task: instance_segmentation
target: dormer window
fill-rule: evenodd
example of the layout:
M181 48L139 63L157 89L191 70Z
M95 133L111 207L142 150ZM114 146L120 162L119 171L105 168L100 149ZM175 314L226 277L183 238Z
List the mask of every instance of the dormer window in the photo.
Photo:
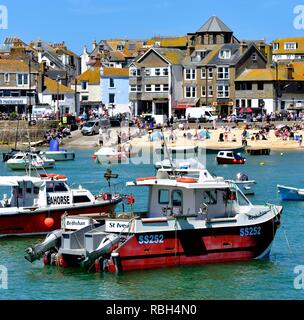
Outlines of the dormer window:
M117 45L117 50L119 51L123 51L124 48L123 45Z
M279 43L273 43L273 50L279 50Z
M297 49L297 43L295 42L288 42L284 43L284 49L287 50L293 50Z
M231 57L231 50L227 49L225 50L221 50L219 53L219 58L222 59L230 59Z

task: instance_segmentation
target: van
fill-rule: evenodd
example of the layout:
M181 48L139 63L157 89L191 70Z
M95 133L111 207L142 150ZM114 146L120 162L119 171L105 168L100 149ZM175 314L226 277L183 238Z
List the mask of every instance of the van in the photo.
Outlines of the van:
M186 116L189 122L198 122L196 121L205 122L212 122L213 120L217 120L218 117L217 116L213 114L213 108L211 107L191 107L193 108L188 108L186 112Z
M81 133L84 135L94 135L99 133L100 125L100 120L98 119L94 120L90 120L85 123L84 124L81 130Z

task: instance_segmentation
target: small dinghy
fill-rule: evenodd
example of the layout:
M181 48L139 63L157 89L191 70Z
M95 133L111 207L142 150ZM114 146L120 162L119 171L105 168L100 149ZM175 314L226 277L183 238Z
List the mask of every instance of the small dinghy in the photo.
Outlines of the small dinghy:
M304 201L304 189L302 189L291 187L281 185L277 185L278 191L283 202L284 201Z

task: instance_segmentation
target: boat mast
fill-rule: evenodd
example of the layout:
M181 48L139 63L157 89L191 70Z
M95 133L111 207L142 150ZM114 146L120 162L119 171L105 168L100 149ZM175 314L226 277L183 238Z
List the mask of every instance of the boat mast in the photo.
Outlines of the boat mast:
M169 152L166 141L165 142L165 137L163 131L163 129L161 129L161 134L162 132L164 146L169 160L170 164L174 177L176 177L176 175L175 168L174 168L172 160L170 155Z
M18 135L19 129L19 120L20 122L19 117L18 115L17 128L15 139L15 147L14 147L16 150L17 146Z

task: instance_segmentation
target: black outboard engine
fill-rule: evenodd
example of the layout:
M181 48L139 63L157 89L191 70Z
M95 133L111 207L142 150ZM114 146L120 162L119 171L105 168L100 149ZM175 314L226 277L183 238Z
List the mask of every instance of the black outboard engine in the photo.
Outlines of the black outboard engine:
M249 180L247 175L242 173L238 173L236 177L236 180L239 181L248 181Z
M28 247L25 251L25 259L32 263L36 260L40 259L43 255L46 252L53 248L59 247L61 244L62 230L55 230L47 236L45 240L41 243L33 246Z

